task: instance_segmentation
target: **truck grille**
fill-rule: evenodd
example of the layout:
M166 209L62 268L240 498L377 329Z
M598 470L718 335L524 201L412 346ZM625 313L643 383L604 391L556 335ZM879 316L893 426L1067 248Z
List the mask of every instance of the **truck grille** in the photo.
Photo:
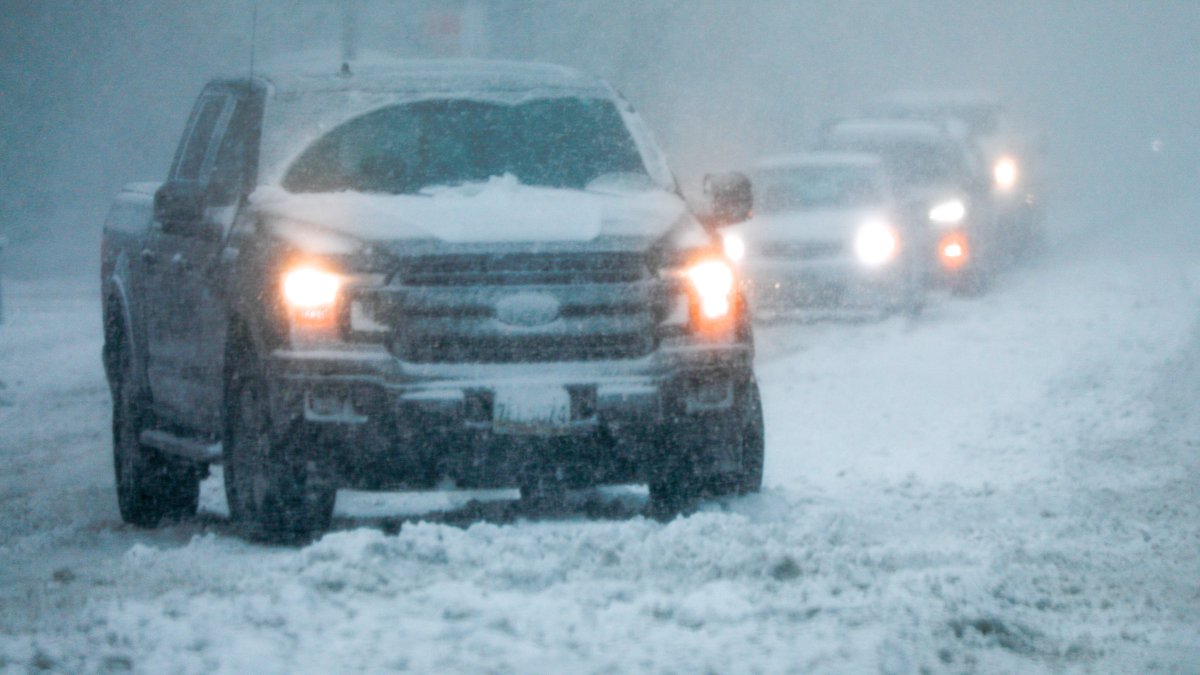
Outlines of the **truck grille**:
M459 255L425 256L412 259L396 275L396 281L405 286L462 286L627 283L645 279L649 274L643 255L637 254L607 252L547 255L523 253L501 255Z
M414 363L503 363L604 360L638 358L653 350L652 335L621 334L596 336L459 336L410 339L399 348L398 356Z
M425 256L411 260L391 277L383 320L396 327L388 346L396 357L414 363L499 363L577 361L639 358L653 351L656 343L655 333L659 288L641 254L616 253L524 254ZM503 322L497 308L507 299L519 294L532 294L557 301L557 316L539 325L514 325Z

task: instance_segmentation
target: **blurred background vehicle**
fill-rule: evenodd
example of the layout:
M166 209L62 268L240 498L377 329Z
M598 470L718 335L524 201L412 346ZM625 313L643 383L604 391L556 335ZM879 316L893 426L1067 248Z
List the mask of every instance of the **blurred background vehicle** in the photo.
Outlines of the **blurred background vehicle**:
M868 105L865 112L871 116L925 121L944 125L951 124L976 148L986 162L992 186L991 194L1005 255L1014 259L1041 246L1044 239L1040 162L1036 161L1037 143L1031 135L1018 127L999 96L985 91L957 90L895 92Z
M896 195L899 217L936 273L932 278L960 292L974 291L984 286L999 263L994 253L999 249L996 224L983 160L972 146L943 126L928 122L890 119L846 119L827 124L816 144L817 149L825 151L870 153L880 156Z
M882 160L874 155L846 153L812 153L763 159L748 171L754 197L754 218L723 232L726 255L743 266L752 309L760 315L795 309L918 313L924 304L927 256L921 255L926 239L923 229L900 220Z

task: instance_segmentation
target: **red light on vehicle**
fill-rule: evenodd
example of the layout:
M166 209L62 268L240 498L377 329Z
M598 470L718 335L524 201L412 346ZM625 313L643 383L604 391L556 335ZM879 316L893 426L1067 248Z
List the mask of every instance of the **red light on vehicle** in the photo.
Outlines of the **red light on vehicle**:
M943 236L938 244L938 253L942 266L949 270L955 270L960 268L968 262L970 252L967 238L962 232L952 232Z

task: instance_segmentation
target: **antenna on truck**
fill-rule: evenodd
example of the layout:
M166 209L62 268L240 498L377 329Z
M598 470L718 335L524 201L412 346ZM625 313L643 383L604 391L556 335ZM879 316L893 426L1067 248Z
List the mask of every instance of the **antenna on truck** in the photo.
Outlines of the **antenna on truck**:
M254 0L252 7L252 22L251 29L250 52L250 60L249 75L252 80L254 75L257 29L257 17L258 1Z
M358 8L353 0L342 3L342 8L341 54L343 64L354 61L358 56L359 39L358 18Z

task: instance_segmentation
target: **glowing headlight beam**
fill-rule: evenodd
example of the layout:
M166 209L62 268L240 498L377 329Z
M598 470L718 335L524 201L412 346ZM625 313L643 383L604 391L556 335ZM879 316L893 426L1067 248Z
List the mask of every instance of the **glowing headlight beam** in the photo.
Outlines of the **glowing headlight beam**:
M741 261L745 257L746 249L746 244L742 237L735 233L725 233L723 236L723 243L725 255L732 261L736 263Z
M899 239L894 229L888 225L878 222L868 222L860 227L856 233L854 245L856 254L861 262L870 266L876 266L887 262L895 257L899 247Z
M993 177L995 185L998 189L1005 191L1010 190L1016 185L1019 174L1017 162L1013 157L1005 156L996 160L993 166Z
M731 301L735 283L734 271L728 263L718 259L710 259L696 263L687 270L686 275L698 295L701 314L707 319L719 319L729 314L732 308Z
M342 280L339 275L309 266L303 266L289 270L284 274L282 286L284 298L289 307L296 311L304 318L314 320L327 318L336 303Z
M966 215L966 207L963 201L959 199L951 199L934 205L929 212L929 217L931 221L940 224L957 224L963 221Z

